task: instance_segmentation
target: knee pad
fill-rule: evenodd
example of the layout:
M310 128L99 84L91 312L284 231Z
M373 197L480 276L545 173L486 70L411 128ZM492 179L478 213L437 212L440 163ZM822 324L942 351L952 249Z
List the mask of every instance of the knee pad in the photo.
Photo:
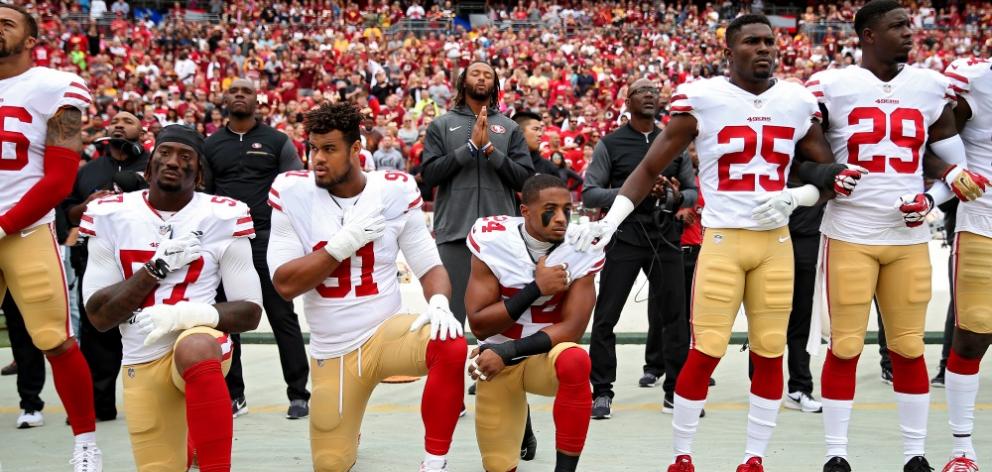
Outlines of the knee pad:
M694 322L693 333L693 344L691 347L710 357L721 358L725 354L729 341L729 334L725 334L722 330L703 326L699 326Z
M347 472L352 468L356 461L357 455L353 455L349 457L341 454L340 451L315 451L313 455L314 472Z
M40 329L34 330L29 333L33 343L40 351L49 351L56 348L64 343L68 338L68 334L65 327L56 328L47 326Z
M863 337L855 335L840 335L831 338L830 348L834 356L842 360L848 360L856 357L860 355L864 346L864 341Z
M917 334L909 334L897 336L887 340L887 345L889 350L907 359L914 359L920 357L924 354L925 347L921 332Z
M570 385L579 384L588 384L591 367L591 359L587 352L581 348L573 347L564 350L557 358L555 364L555 369L559 384L566 384Z

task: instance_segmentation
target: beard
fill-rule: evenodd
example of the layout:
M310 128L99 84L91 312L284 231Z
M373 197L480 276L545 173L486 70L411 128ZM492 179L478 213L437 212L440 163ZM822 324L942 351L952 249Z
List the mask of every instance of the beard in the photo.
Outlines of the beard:
M237 111L231 110L230 115L236 118L240 119L244 119L251 118L254 114L254 110L245 111L241 110Z
M21 54L25 49L25 41L22 40L20 43L15 44L8 47L7 39L3 38L5 39L0 39L0 58L4 58Z
M478 92L476 87L466 87L466 95L474 100L479 101L488 101L493 91L492 87L489 88L483 93Z
M169 193L174 193L178 192L182 190L181 184L177 183L170 183L159 180L155 182L157 187L164 192Z
M336 176L328 175L323 180L315 178L315 185L320 188L329 191L334 187L346 182L352 172L353 165L350 159L349 159L345 167L342 171L342 173Z

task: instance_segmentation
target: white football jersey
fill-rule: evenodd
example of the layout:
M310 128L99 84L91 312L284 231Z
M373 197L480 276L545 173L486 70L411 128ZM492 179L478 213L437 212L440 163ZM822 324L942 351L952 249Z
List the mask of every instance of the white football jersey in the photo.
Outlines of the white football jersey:
M466 243L473 254L488 266L499 281L501 294L504 299L511 297L533 281L536 265L529 253L523 238L524 222L523 217L493 216L478 219L469 232ZM480 340L480 344L496 344L525 337L562 320L562 303L568 291L538 298L516 323L502 333ZM561 244L550 253L545 261L546 266L567 263L572 279L576 280L601 270L606 260L602 248L578 253L571 244Z
M144 264L154 256L160 240L183 235L193 231L201 231L202 256L184 268L169 273L148 296L142 304L142 308L158 304L172 305L184 301L214 304L221 280L219 261L230 244L237 238L254 237L254 229L247 205L236 200L199 193L181 210L164 219L147 201L147 190L109 196L91 202L81 220L79 230L82 235L107 241L113 248L118 268L125 279L143 268ZM169 333L148 347L143 345L145 336L131 326L130 322L119 325L122 336L124 365L145 363L157 359L170 352L180 332ZM225 342L224 350L230 348Z
M957 94L959 99L967 102L973 114L959 135L965 143L968 169L992 179L992 60L958 59L951 64L945 72ZM957 231L966 231L992 238L992 193L987 193L975 201L959 204L956 227Z
M680 85L671 100L670 113L689 113L696 119L698 133L695 140L699 161L699 188L706 201L702 216L702 226L709 228L739 228L761 230L774 229L770 226L763 226L752 218L751 211L761 203L756 198L768 192L778 192L785 189L797 142L803 138L820 115L814 96L800 85L780 80L760 95L754 95L733 84L726 77L717 77Z
M65 106L75 107L85 113L91 102L90 94L83 80L74 74L43 67L34 67L19 75L0 81L0 131L3 137L0 147L0 214L9 211L44 175L44 152L46 147L47 123L57 110ZM50 210L43 218L27 227L54 222L54 210Z
M269 205L287 216L306 253L320 250L342 227L344 210L353 206L363 210L381 207L387 224L384 235L361 248L351 258L344 260L324 283L303 295L305 315L311 330L310 347L311 355L318 359L336 357L357 349L372 335L381 323L399 312L402 302L398 283L396 262L401 243L400 236L406 222L406 212L422 206L422 198L413 177L403 172L379 171L365 174L367 178L366 187L357 197L346 199L332 197L328 191L317 186L312 171L290 171L279 175L275 180L270 191ZM275 273L278 263L270 262L270 271ZM418 250L436 251L436 247L431 245Z
M870 171L860 181L851 196L831 199L827 205L820 230L828 237L853 243L877 245L901 245L922 243L931 239L927 225L910 228L906 226L897 204L899 196L924 192L922 164L929 128L940 117L947 103L954 103L955 98L948 79L935 71L906 66L889 82L883 82L868 70L859 66L849 66L842 69L826 70L813 75L806 85L827 110L828 129L826 136L837 162L860 165Z

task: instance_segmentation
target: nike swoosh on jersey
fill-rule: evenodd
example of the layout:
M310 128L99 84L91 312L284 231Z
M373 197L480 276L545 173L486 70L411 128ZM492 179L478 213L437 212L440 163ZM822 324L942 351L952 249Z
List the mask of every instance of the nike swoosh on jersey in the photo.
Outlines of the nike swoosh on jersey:
M39 228L35 228L35 229L28 231L20 231L21 237L25 237L25 238L29 236L35 232L38 231Z
M449 126L449 132L452 132L457 130L461 128L463 126L456 126L458 127L450 128Z
M788 236L783 236L778 238L778 242L780 243L784 243L786 241L790 239L790 237Z

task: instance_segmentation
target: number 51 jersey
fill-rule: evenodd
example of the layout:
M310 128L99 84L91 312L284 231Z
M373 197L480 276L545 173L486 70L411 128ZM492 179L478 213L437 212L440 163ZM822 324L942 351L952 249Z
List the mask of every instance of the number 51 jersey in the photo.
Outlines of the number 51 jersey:
M922 160L930 126L938 120L947 104L955 101L955 95L949 79L934 71L906 66L890 81L884 82L867 69L854 65L844 68L818 72L805 84L827 111L828 128L826 137L837 162L859 165L869 170L851 196L829 200L820 230L830 238L858 244L885 245L901 245L923 243L931 238L926 224L908 229L895 203L901 195L924 192Z
M751 217L751 210L760 204L756 197L768 192L778 192L785 189L797 142L804 137L815 120L819 121L820 112L813 96L799 84L780 80L757 96L733 84L722 76L681 85L671 99L671 114L684 113L692 115L697 121L696 149L699 157L699 183L707 204L703 210L702 225L707 228L733 228L768 230L774 227L762 226Z
M144 269L143 265L153 257L160 241L172 237L179 237L194 231L201 231L201 257L183 268L170 272L144 300L140 308L160 304L172 305L184 301L215 304L217 289L221 282L219 261L235 238L254 237L254 229L247 205L236 200L199 193L182 209L166 219L147 202L147 189L108 197L91 202L81 220L79 230L81 234L111 246L123 280ZM144 346L144 335L127 322L119 325L122 336L124 365L145 363L159 358L171 351L180 332L170 333L149 346Z
M379 171L364 174L367 179L365 188L358 196L348 199L334 197L326 190L317 186L312 171L290 171L279 175L273 183L269 197L269 205L287 216L306 254L322 249L343 226L343 209L354 206L359 212L381 207L387 224L383 236L359 249L352 257L345 259L323 283L303 295L305 316L311 328L310 351L315 359L333 358L358 348L372 335L380 324L397 313L402 307L397 275L396 263L408 212L422 206L422 199L413 177L403 172ZM275 272L282 261L270 260L270 272ZM423 250L437 250L433 244Z

